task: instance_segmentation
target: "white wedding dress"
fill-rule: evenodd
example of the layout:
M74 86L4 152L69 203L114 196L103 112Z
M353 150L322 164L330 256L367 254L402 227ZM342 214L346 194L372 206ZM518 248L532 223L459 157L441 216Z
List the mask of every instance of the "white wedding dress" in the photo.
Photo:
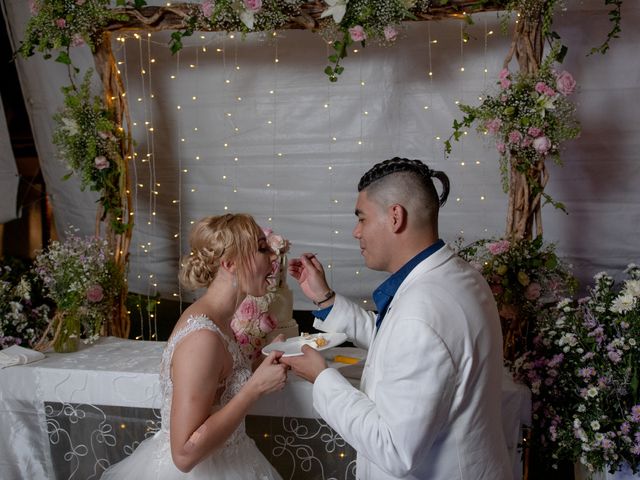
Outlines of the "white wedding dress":
M220 408L230 401L252 374L248 359L242 354L234 338L230 340L207 316L197 316L188 318L186 325L174 334L163 352L160 370L160 384L162 395L161 418L162 428L152 437L144 440L130 456L106 470L102 476L101 480L171 480L175 479L214 480L281 480L280 476L258 449L253 441L246 435L244 420L220 449L216 450L188 473L183 473L176 468L172 460L170 448L169 431L173 386L170 374L171 360L176 345L188 335L202 329L214 331L223 339L233 359L233 369L231 375L226 379L219 406L213 407L212 412Z

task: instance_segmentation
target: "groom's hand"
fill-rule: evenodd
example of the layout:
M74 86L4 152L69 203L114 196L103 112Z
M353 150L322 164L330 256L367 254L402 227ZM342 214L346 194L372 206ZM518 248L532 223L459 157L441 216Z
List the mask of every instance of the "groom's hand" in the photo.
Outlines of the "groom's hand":
M308 345L303 345L301 350L303 354L299 356L281 357L279 361L282 364L288 365L293 371L297 375L312 383L314 383L317 377L327 366L325 358L317 351Z

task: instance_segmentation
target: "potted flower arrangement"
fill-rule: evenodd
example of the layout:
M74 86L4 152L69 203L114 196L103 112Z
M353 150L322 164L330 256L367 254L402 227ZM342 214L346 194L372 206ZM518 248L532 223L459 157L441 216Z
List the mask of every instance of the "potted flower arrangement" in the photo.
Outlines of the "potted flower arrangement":
M77 350L79 338L84 338L84 343L91 343L100 336L103 323L114 311L117 306L116 301L123 285L122 275L116 266L106 240L94 237L81 238L72 232L67 232L65 242L53 241L46 250L38 255L35 262L35 271L43 282L45 294L55 303L56 310L55 315L49 326L54 338L50 342L45 335L39 347L45 348L52 343L55 351L64 352Z
M587 296L577 300L563 299L538 322L532 349L517 359L514 365L518 378L530 385L533 397L532 451L543 461L555 464L561 460L576 462L585 468L589 477L598 472L640 472L640 401L638 397L640 368L640 267L631 263L625 271L628 277L620 284L604 272L597 274Z
M0 269L0 350L13 345L18 345L33 348L48 324L51 307L45 302L40 293L42 285L28 265L18 261L6 262Z
M231 325L235 337L242 351L253 361L260 357L261 351L265 344L267 335L278 326L278 319L268 310L275 298L277 288L281 287L282 276L286 274L286 255L290 247L290 242L285 238L275 233L270 229L264 229L267 241L272 250L276 253L278 258L274 261L273 268L271 291L262 297L255 297L248 295L241 303L232 320Z

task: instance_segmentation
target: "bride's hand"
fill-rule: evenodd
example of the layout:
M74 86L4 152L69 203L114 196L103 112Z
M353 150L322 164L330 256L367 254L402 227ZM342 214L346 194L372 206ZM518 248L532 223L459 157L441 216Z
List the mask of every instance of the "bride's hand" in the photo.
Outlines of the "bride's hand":
M255 371L248 381L246 385L255 388L259 395L273 392L284 388L286 382L288 366L278 362L283 353L278 351L273 351L265 358Z

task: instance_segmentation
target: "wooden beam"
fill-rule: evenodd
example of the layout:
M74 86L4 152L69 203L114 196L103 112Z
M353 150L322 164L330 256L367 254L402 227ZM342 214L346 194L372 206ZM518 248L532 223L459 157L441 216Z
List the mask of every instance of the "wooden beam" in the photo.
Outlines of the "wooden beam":
M131 30L153 31L170 30L178 30L186 28L188 19L192 16L193 10L199 8L199 4L189 3L182 3L169 6L145 6L138 10L131 7L118 7L113 9L114 13L127 16L129 20L114 20L107 25L104 30L112 32ZM432 6L424 12L414 13L418 21L430 21L451 18L463 19L467 15L480 12L505 10L506 0L449 0L449 2L443 5ZM321 20L320 15L328 6L320 0L305 3L301 7L301 15L291 18L282 29L303 29L314 30L320 28L320 21L333 21L329 20ZM220 31L217 29L205 26L199 26L198 31ZM415 20L407 17L407 21Z

